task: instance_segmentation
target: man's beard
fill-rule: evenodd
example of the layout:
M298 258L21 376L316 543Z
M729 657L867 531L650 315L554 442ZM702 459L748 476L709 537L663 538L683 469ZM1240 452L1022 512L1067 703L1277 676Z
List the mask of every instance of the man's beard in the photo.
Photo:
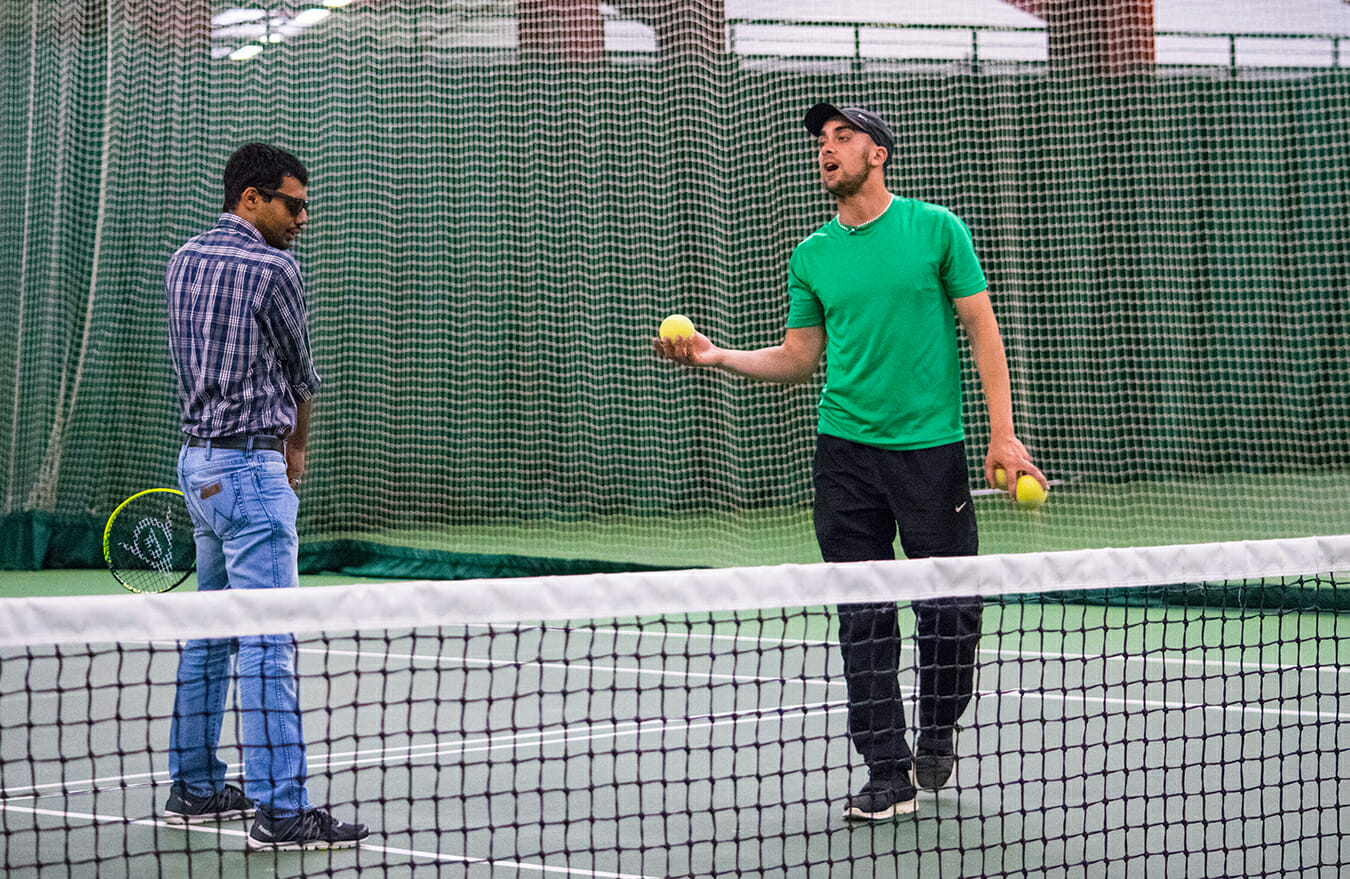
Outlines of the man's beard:
M838 199L846 199L855 195L861 190L869 175L866 171L855 175L842 175L833 185L825 184L826 191Z

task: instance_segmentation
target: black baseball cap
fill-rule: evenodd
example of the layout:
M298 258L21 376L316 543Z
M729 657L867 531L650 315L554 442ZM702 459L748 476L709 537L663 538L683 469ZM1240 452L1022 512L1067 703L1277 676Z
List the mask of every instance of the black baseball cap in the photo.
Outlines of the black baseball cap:
M894 154L894 138L889 128L879 115L867 109L858 107L837 107L829 103L822 102L815 105L807 112L804 121L805 126L812 135L818 137L827 121L836 116L843 116L855 130L865 133L879 146L883 147L887 150L886 165Z

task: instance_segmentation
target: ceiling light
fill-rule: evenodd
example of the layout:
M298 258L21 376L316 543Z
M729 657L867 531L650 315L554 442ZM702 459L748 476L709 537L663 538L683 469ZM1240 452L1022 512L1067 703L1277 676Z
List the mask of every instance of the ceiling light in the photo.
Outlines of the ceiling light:
M306 28L315 25L327 18L332 14L330 9L316 7L312 7L304 10L295 16L294 24L302 28Z
M265 10L257 9L230 8L212 17L211 24L215 27L219 28L256 20L263 18L266 14Z

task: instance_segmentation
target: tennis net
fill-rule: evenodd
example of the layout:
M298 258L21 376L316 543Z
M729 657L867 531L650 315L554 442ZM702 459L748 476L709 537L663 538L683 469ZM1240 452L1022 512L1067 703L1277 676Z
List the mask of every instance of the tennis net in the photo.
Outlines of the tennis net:
M7 876L254 875L642 877L1329 875L1350 859L1350 670L1350 618L1329 610L1350 566L1350 536L1302 539L926 560L473 581L363 584L270 592L15 599L0 601L0 865ZM373 834L359 848L337 852L245 853L245 820L172 827L160 817L168 792L167 743L180 639L272 632L295 631L311 800L370 825ZM839 603L910 601L953 595L982 596L985 607L974 700L960 721L954 778L939 793L920 791L918 813L876 824L843 822L842 805L867 777L847 737L845 693L832 607ZM911 696L916 681L909 624L902 613L901 691ZM220 749L236 784L242 772L232 711Z

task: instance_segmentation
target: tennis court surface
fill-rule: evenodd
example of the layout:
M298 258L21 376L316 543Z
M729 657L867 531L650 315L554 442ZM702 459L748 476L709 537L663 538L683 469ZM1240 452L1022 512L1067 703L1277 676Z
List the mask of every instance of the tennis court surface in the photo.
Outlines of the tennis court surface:
M0 630L0 815L6 876L454 876L635 877L732 876L1334 876L1350 857L1343 828L1350 826L1349 622L1324 610L1350 570L1350 537L936 560L479 581L340 585L266 594L180 594L13 600ZM157 818L168 794L166 747L179 639L261 631L282 621L297 632L311 799L371 825L372 835L359 849L332 853L245 854L245 821L176 828ZM939 793L921 792L918 815L861 827L841 820L842 801L866 778L845 733L843 680L828 607L838 601L909 600L947 593L959 585L987 600L976 699L964 718L955 778ZM223 754L238 782L235 715L229 712ZM901 668L909 692L915 670Z

